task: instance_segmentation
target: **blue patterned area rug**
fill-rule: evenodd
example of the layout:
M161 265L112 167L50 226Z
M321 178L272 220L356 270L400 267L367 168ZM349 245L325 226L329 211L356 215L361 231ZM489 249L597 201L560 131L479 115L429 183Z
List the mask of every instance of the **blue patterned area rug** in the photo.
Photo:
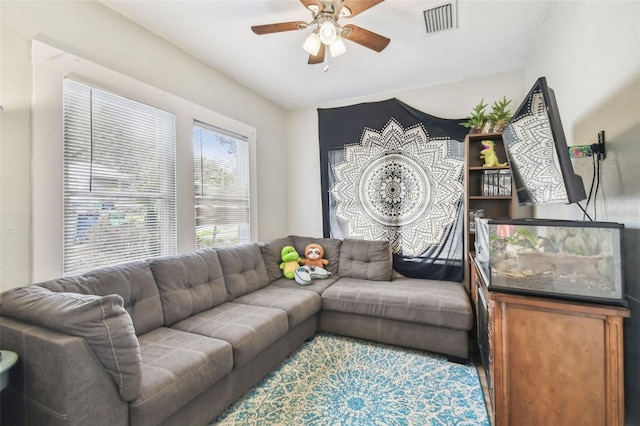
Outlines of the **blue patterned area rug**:
M444 356L427 352L320 333L311 342L306 342L248 393L236 402L210 424L218 426L239 425L331 425L351 426L390 425L490 425L477 370L474 365L464 365L448 362Z

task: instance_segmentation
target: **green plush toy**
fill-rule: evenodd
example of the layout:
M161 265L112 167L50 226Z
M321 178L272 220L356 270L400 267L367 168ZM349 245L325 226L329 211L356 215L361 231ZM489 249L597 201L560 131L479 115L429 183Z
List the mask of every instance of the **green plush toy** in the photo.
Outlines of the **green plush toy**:
M294 247L290 246L286 246L281 250L281 255L282 263L280 264L280 268L283 272L284 277L289 279L293 279L294 277L295 270L299 267L299 263L301 259Z

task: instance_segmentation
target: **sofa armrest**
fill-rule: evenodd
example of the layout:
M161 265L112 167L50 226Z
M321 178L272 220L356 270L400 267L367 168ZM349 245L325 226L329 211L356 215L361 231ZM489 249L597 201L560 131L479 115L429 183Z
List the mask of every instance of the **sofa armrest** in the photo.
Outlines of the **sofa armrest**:
M122 296L114 294L103 296L61 292L54 292L36 285L31 285L10 290L2 294L2 315L27 323L52 329L84 339L95 356L110 374L119 391L120 397L127 402L137 398L141 391L142 371L142 363L140 349L131 318L124 308Z
M9 385L1 394L2 399L1 424L92 425L119 425L128 424L128 403L121 399L118 390L109 373L96 358L84 339L41 327L32 325L11 318L1 317L0 323L1 348L16 352L19 356L18 362L10 371Z

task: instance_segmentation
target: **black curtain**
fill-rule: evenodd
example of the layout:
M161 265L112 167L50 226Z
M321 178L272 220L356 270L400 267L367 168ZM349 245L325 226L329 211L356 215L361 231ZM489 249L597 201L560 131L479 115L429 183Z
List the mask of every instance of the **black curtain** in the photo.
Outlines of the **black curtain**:
M394 255L394 268L402 274L411 277L458 281L463 280L463 192L464 138L468 131L459 124L465 119L442 119L417 110L395 99L330 109L318 109L324 237L390 240Z

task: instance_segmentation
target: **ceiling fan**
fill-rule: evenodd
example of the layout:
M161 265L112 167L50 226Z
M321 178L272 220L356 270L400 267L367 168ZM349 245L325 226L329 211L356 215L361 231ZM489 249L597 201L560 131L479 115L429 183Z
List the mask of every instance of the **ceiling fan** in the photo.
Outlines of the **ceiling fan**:
M309 22L297 21L251 26L253 33L260 35L289 31L300 30L315 26L317 26L304 42L303 48L310 54L308 64L316 64L325 62L325 50L327 46L333 58L347 51L343 39L351 41L380 53L389 44L390 39L360 27L350 24L342 26L337 23L340 18L352 18L385 0L300 0L303 5L311 11L313 20Z

